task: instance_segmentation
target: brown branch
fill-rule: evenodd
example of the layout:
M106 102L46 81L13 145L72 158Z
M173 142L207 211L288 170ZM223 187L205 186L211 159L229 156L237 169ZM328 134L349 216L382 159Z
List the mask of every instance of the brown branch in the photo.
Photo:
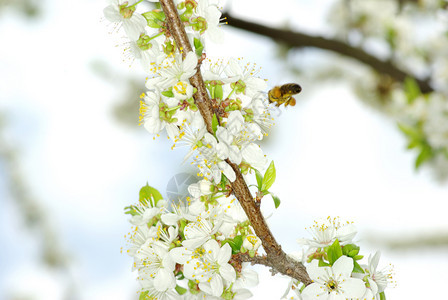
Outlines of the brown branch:
M269 257L265 255L261 256L256 256L252 257L245 253L239 253L232 256L231 262L236 265L240 267L243 262L249 262L253 265L256 264L263 265L270 268L272 275L278 274L278 263L288 265L292 263L296 263L298 262L287 255L286 260L280 262L272 261ZM296 269L297 270L290 270L294 273L286 274L291 277L296 279L302 275L300 270ZM308 282L301 281L307 285L312 282Z
M226 162L232 167L236 175L236 180L231 184L233 192L243 208L256 234L261 240L269 262L272 269L278 272L292 277L306 284L310 284L311 280L308 275L304 266L300 263L289 258L276 241L260 211L260 207L256 205L254 200L238 166L231 162L227 158ZM183 24L181 22L175 6L171 0L160 0L161 6L166 16L169 31L174 38L179 49L183 54L184 58L187 52L192 51L192 47L189 43ZM201 75L199 68L194 76L190 78L190 83L198 90L194 96L195 102L198 106L201 114L207 126L208 131L213 135L212 122L213 113L210 100Z
M359 48L354 47L340 41L321 37L308 35L303 33L269 27L236 18L227 14L223 14L223 17L227 18L229 26L241 29L268 37L292 47L313 47L331 51L359 61L369 66L378 72L389 76L400 82L404 82L407 77L414 78L418 84L422 93L428 93L435 90L429 85L429 79L421 79L417 78L412 74L403 71L394 65L389 61L383 61Z
M193 50L190 44L184 27L181 21L176 8L173 2L168 0L160 1L161 6L166 16L167 20L168 29L170 33L174 38L183 58L190 52ZM200 64L198 64L195 75L190 78L191 85L197 89L197 92L193 95L195 103L198 107L200 112L204 119L208 131L212 133L212 118L213 114L211 106L211 102L204 84L200 70Z

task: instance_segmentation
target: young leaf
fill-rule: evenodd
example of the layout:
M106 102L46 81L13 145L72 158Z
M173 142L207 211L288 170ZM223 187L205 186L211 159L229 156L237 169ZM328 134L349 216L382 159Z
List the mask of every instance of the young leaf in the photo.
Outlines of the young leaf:
M187 291L188 290L178 285L176 285L175 289L179 295L182 295L186 293Z
M144 204L148 201L152 201L150 200L153 199L154 203L150 204L153 206L156 206L157 202L163 198L159 191L156 189L148 185L146 185L140 189L139 196L139 201Z
M146 19L148 27L155 28L161 28L164 20L165 20L165 15L162 11L158 11L154 10L153 11L149 11L142 14L142 16Z
M276 172L275 168L274 161L271 161L271 163L266 171L264 176L263 179L262 186L261 190L268 190L272 185L275 181L276 176Z
M219 124L218 121L216 114L213 114L212 125L212 129L214 134L216 134L217 129Z
M199 39L195 38L194 37L194 42L195 52L198 57L200 57L202 54L204 47Z
M406 77L404 83L404 90L409 104L413 103L416 98L421 95L421 92L419 86L416 81L416 80L410 77Z
M327 267L331 265L327 263L320 259L318 265L320 267Z
M361 266L359 265L357 261L354 260L354 267L353 272L356 273L365 273Z
M279 198L280 197L278 197L275 195L271 193L270 193L272 197L274 202L275 208L278 208L281 202Z
M359 253L360 247L353 244L347 244L342 247L343 253L343 255L350 256L348 257L353 257L357 255Z
M232 254L236 254L240 252L242 244L243 244L243 240L241 235L237 235L232 239L228 239L223 241L222 245L228 243L229 245L232 249Z
M334 243L330 246L328 247L327 252L328 260L331 266L332 265L333 265L335 261L341 257L343 255L341 246L340 245L338 240L336 239Z
M421 165L423 163L426 161L430 160L433 156L432 148L428 145L424 145L421 150L416 160L415 165L415 169L418 169Z
M254 168L255 172L257 183L258 190L261 191L262 186L263 178L262 174L256 169L255 170Z

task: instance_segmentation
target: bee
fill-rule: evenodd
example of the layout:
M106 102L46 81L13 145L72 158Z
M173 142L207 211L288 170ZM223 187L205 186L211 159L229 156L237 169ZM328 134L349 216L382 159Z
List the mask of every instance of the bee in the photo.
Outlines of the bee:
M296 102L295 98L291 96L300 93L302 89L300 85L293 83L288 83L290 84L285 84L281 86L276 86L269 91L268 94L268 98L271 103L276 103L276 106L280 106L281 104L285 104L285 107L289 105L291 106L295 106Z

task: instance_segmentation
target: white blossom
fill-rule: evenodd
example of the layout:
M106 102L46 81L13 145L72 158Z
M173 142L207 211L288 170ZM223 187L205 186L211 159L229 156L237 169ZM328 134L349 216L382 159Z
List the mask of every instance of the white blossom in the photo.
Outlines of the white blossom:
M218 222L217 224L213 224L209 221L202 218L197 218L199 219L195 222L188 223L184 230L185 239L182 243L186 248L193 249L198 248L206 242L211 239L211 236L217 232L222 223L223 222Z
M140 278L153 279L154 288L158 291L166 291L167 289L171 289L175 287L176 283L173 272L175 267L175 263L172 259L167 249L153 243L141 248L135 255L135 262L139 271Z
M332 244L337 238L341 245L345 245L351 243L353 239L357 232L355 226L348 222L343 223L337 218L333 218L328 217L328 218L322 220L316 221L314 225L308 229L313 236L313 239L298 239L299 244L305 245L309 245L311 249L320 248L328 246Z
M179 54L174 57L167 57L158 68L155 69L156 77L147 80L146 85L149 90L155 87L163 91L174 86L180 81L186 81L196 73L196 67L198 61L195 52L189 52L186 56L184 60L182 60L182 56Z
M130 39L134 41L138 39L141 33L145 31L145 27L147 23L146 19L140 14L135 12L135 5L140 1L136 0L112 0L110 5L105 8L103 12L107 20L111 21L110 22L122 24L123 28Z
M332 267L318 267L318 260L313 260L306 268L309 275L313 282L304 289L302 293L304 300L313 300L317 299L326 300L344 300L348 298L359 298L364 295L366 288L363 281L361 279L351 278L350 276L354 266L353 259L346 256L341 256L333 265Z
M222 293L226 283L233 283L236 279L236 273L233 267L228 263L231 257L232 250L228 243L220 247L216 240L210 240L203 245L204 251L204 255L200 258L191 260L189 263L184 265L184 273L187 278L197 281L201 290L218 298Z

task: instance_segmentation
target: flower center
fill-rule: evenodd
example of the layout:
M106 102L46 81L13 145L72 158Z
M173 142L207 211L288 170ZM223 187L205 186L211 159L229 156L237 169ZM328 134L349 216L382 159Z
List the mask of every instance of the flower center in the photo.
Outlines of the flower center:
M333 291L337 290L338 286L337 282L334 279L330 278L330 279L326 284L326 285L330 292Z

